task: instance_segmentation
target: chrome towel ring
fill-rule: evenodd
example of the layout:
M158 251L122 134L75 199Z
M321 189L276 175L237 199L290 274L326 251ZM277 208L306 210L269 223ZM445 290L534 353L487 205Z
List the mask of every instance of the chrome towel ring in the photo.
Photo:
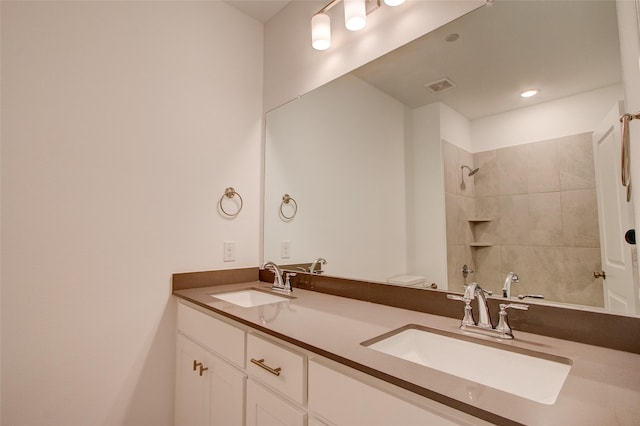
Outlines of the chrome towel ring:
M234 217L238 215L242 209L243 205L243 200L239 193L237 193L233 187L226 188L224 193L221 197L219 201L219 208L223 214L229 217ZM231 199L235 197L236 195L240 202L240 203L237 209L234 213L230 213L225 210L223 206L223 200L226 198Z
M285 193L282 198L282 201L280 207L280 213L283 218L287 220L291 220L292 219L296 216L298 208L297 202L290 195ZM286 205L291 205L293 210L293 211L289 216L285 213L283 209Z

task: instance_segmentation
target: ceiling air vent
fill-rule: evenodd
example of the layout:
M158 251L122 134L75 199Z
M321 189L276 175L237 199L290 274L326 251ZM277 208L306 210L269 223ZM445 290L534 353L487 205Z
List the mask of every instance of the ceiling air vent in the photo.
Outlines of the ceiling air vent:
M455 85L452 81L447 78L445 78L426 84L424 86L434 93L440 93L447 90L455 87Z

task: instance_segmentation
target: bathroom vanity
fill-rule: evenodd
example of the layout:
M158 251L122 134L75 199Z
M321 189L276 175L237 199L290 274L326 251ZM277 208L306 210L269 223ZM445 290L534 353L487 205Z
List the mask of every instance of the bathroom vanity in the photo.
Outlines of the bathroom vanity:
M507 342L485 339L490 345L516 352L534 352L551 359L567 359L570 369L554 401L538 402L528 396L524 397L388 354L364 345L368 341L409 325L425 327L469 340L459 329L461 320L296 288L290 297L275 294L281 301L254 299L226 301L215 296L249 290L260 293L271 293L269 282L252 281L173 290L178 300L178 354L176 424L262 425L267 424L309 425L400 424L636 424L640 416L640 355L514 330L515 340ZM459 362L473 366L488 377L508 374L507 365L503 369L481 365L471 351ZM483 337L471 337L472 341L482 341Z

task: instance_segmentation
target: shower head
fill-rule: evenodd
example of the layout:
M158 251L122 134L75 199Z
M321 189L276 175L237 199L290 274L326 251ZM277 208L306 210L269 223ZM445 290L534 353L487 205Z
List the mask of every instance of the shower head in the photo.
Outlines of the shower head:
M472 169L468 166L467 165L463 165L462 167L461 165L461 170L464 170L465 168L469 170L468 176L470 177L475 175L479 170L479 168Z

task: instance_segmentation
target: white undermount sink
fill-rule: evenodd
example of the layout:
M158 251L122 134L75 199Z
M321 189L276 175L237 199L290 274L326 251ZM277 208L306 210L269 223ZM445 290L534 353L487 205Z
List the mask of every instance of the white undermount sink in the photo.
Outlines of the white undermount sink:
M288 297L276 295L263 291L255 289L247 289L238 291L216 294L210 294L210 296L242 307L252 307L287 301L292 297Z
M502 344L415 325L409 325L362 343L363 345L375 350L465 379L544 404L550 405L554 404L569 372L572 363L570 359Z

